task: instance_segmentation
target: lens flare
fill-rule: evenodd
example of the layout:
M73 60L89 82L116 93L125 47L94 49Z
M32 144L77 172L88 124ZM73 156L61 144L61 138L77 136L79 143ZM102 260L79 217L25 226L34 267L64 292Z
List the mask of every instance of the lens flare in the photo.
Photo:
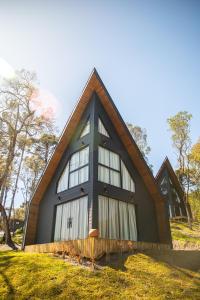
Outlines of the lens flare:
M51 119L56 117L57 116L58 116L60 109L60 105L59 101L52 93L45 89L40 89L34 93L32 97L32 106L38 115L41 115L47 119Z

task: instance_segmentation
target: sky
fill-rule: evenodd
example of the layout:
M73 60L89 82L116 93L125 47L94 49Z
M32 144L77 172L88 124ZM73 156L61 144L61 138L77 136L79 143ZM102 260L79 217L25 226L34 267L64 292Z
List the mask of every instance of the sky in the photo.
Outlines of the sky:
M108 91L125 121L146 128L151 152L149 160L153 167L155 174L167 154L175 168L176 166L176 155L171 143L170 134L166 120L180 111L187 111L192 113L191 131L192 143L196 142L200 136L200 1L196 0L151 1L147 0L117 1L94 1L69 1L5 0L0 0L0 58L7 62L14 69L25 69L35 71L46 101L56 106L56 122L61 132L93 68L96 68Z

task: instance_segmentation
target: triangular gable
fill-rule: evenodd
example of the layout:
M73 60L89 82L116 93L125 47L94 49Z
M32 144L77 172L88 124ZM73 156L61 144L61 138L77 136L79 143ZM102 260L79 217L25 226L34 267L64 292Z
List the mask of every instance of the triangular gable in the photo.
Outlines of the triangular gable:
M166 157L161 166L155 178L158 184L162 176L165 169L167 170L172 183L174 187L175 187L179 197L183 200L184 196L184 192L178 179L176 174L175 173L173 168L168 158Z
M95 68L94 69L84 89L82 94L77 103L62 133L61 137L55 150L38 184L35 192L32 198L29 208L29 214L26 231L25 244L33 244L35 240L39 204L58 166L60 160L71 140L74 132L81 119L86 107L90 100L93 93L96 92L103 106L115 128L118 135L125 147L133 163L137 169L154 201L156 211L159 237L160 243L169 243L169 224L167 221L165 214L164 200L160 194L158 187L155 180L140 151L132 137L129 131L111 98L99 76Z

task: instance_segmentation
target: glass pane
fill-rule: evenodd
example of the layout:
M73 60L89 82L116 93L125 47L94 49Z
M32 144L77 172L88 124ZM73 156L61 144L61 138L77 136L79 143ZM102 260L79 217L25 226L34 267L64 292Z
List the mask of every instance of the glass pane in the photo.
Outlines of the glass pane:
M99 158L99 163L103 164L104 165L109 166L109 151L107 149L100 147L99 148L99 152L98 150Z
M56 214L55 228L54 235L54 241L59 241L61 238L61 230L62 214L62 207L64 206L60 205L58 207L57 205Z
M99 133L100 133L108 137L109 137L109 135L102 122L100 118L99 117L98 125L98 129Z
M137 228L136 223L135 206L132 204L128 204L129 221L130 238L130 240L137 241Z
M119 220L118 205L118 201L113 199L112 199L109 198L109 238L112 239L119 239Z
M68 240L69 238L69 229L67 225L68 220L70 216L70 203L67 203L63 205L62 221L61 236L61 240Z
M99 165L98 168L98 180L102 182L110 184L109 183L109 169L105 167Z
M115 186L120 187L120 173L116 171L110 170L110 184Z
M98 203L98 210L99 228L99 237L102 238L108 238L108 224L109 220L108 213L108 203L109 199L108 198L103 196L99 196Z
M89 163L89 147L88 147L84 148L84 149L80 151L80 156L79 167L80 167Z
M69 229L69 239L73 240L78 239L79 233L79 200L75 200L71 202L70 203L70 211L71 227Z
M85 126L82 132L80 137L82 137L90 133L90 121L88 121Z
M135 184L133 180L131 178L130 183L130 191L135 192Z
M69 163L68 163L63 172L59 180L57 188L57 193L61 192L67 189L68 189L68 184L69 168Z
M78 185L78 177L79 171L75 171L70 174L69 183L69 188L70 188L74 186Z
M88 166L81 168L79 171L79 184L84 183L84 182L88 181L89 177L89 167Z
M115 153L111 152L110 153L110 167L117 170L120 170L120 164L119 155Z
M79 166L79 152L77 152L73 154L70 161L70 171L72 171L78 168Z
M119 209L120 225L120 239L123 240L129 240L129 235L128 218L128 208L127 203L120 201L119 202Z
M79 239L82 239L87 238L88 234L88 197L86 196L79 199Z

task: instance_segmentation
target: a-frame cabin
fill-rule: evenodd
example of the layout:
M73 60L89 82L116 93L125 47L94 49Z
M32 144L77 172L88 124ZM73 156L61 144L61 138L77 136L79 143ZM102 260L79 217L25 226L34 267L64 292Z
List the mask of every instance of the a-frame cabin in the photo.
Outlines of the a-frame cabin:
M166 209L167 213L171 219L174 218L186 218L187 216L184 199L184 192L178 179L170 162L168 158L166 157L161 166L156 176L156 180L162 194L166 202Z
M171 236L168 218L166 214L164 201L161 196L155 180L151 172L106 89L96 70L94 69L78 102L62 134L58 144L41 178L30 204L25 235L24 244L26 251L48 251L48 246L42 247L42 244L51 245L51 250L54 244L59 250L59 245L65 246L69 245L68 241L79 241L71 243L82 255L91 256L82 247L81 241L87 241L91 242L91 238L95 239L96 247L101 243L102 254L107 248L105 241L113 242L112 251L115 251L118 241L124 241L124 251L128 247L143 243L154 243L171 247ZM27 245L41 245L36 248Z

